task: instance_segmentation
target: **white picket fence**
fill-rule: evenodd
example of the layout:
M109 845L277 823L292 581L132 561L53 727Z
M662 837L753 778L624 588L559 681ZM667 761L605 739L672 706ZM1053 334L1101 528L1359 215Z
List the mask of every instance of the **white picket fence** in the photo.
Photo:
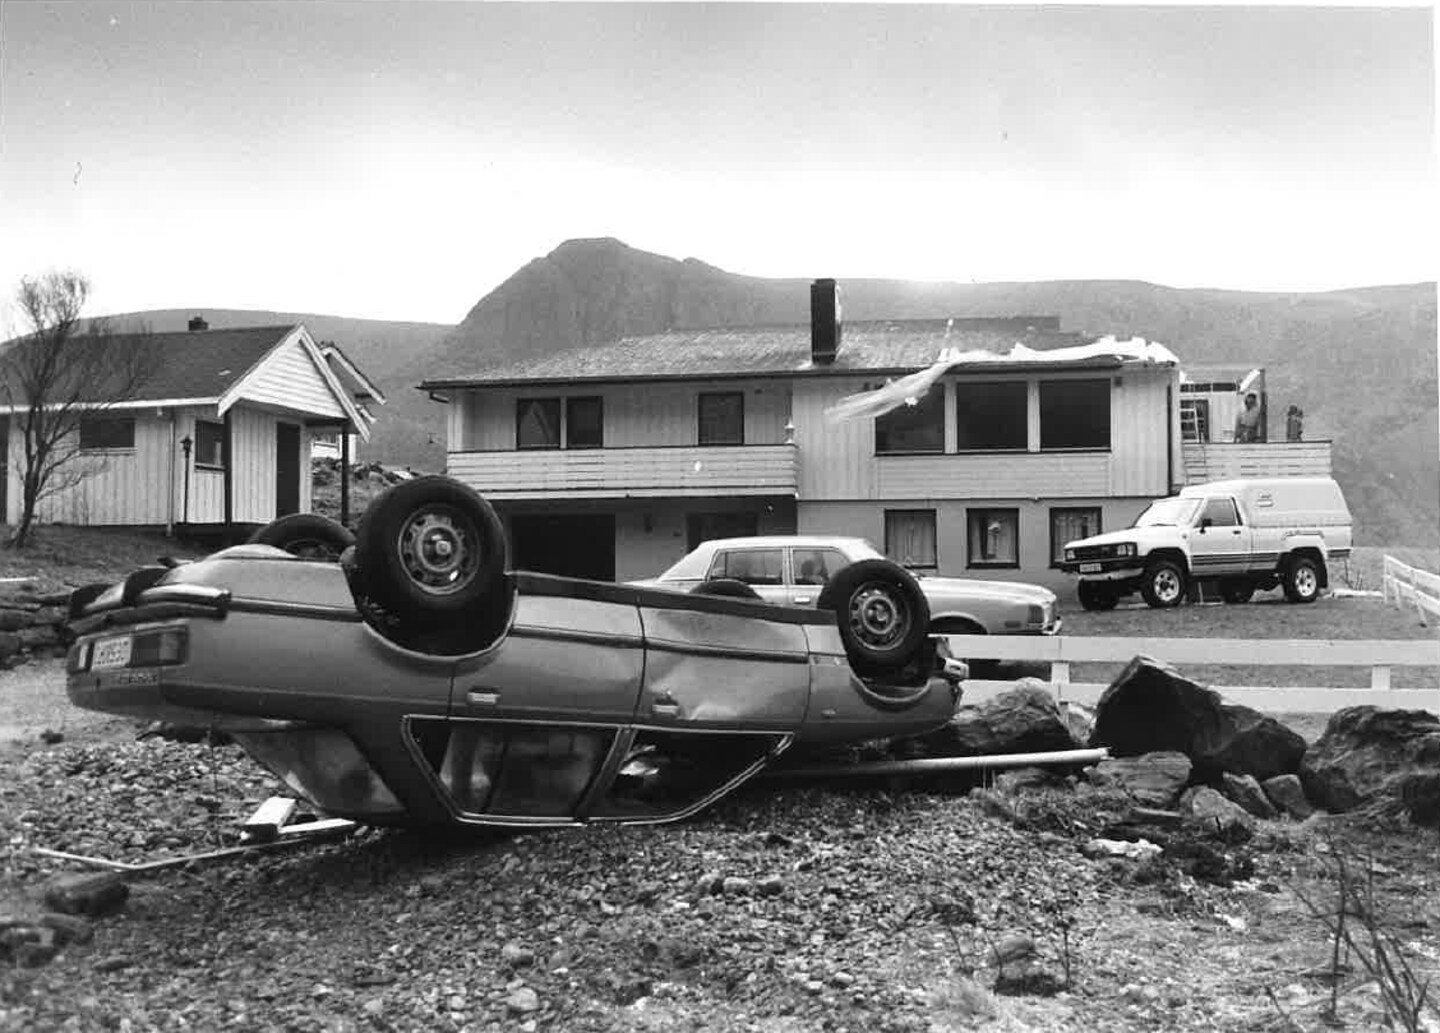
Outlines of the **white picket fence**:
M1070 665L1081 662L1123 664L1142 654L1175 666L1182 674L1192 665L1247 665L1285 667L1361 667L1370 669L1369 687L1347 688L1321 686L1212 686L1228 698L1266 712L1330 713L1348 706L1368 704L1389 708L1422 709L1440 714L1440 635L1432 639L1380 640L1298 640L1190 638L1168 639L1114 637L946 635L952 655L963 658L1042 662L1050 665L1049 681L1058 698L1094 705L1107 683L1075 683L1070 681ZM1393 688L1390 681L1393 668L1431 668L1432 688ZM965 681L965 701L973 702L1014 687L1014 681L974 680Z
M1409 566L1386 554L1383 558L1382 594L1386 602L1393 602L1397 605L1415 605L1421 622L1428 626L1428 617L1440 618L1440 575Z

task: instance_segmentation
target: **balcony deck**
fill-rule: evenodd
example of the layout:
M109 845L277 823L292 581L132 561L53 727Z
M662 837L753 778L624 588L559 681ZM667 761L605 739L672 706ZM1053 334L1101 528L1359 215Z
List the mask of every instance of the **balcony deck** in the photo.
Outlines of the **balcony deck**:
M1187 442L1183 445L1184 483L1191 484L1220 480L1243 478L1297 476L1332 476L1331 442L1327 440L1314 441L1246 443L1224 442Z
M795 445L777 445L646 447L559 450L451 451L446 458L448 474L495 499L691 497L722 496L796 496L798 485L798 463Z

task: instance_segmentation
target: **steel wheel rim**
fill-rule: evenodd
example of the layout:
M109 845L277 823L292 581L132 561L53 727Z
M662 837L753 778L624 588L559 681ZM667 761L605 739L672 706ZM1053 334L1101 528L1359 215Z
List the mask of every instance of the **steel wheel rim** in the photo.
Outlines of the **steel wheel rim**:
M450 595L463 589L473 579L479 563L479 550L475 527L452 507L429 507L416 512L402 525L397 543L400 560L411 582L424 592L435 595Z
M1169 602L1178 598L1182 589L1180 578L1172 569L1167 568L1157 572L1152 579L1152 585L1157 598L1165 602Z
M857 639L868 648L883 651L894 649L904 637L910 622L909 608L902 597L889 586L878 583L868 583L861 586L851 595L848 610L848 624Z
M1318 581L1314 569L1307 565L1301 565L1295 570L1294 581L1295 590L1302 596L1308 596L1315 593L1318 588Z

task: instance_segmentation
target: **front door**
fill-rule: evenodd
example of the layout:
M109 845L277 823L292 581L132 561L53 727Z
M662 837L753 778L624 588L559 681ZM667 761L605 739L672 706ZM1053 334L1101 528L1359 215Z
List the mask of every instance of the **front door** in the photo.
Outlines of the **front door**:
M1242 523L1233 500L1228 497L1215 497L1207 500L1198 517L1196 526L1189 533L1193 575L1200 578L1244 573L1247 569L1251 544L1251 529Z
M276 423L276 518L300 512L300 429L296 424Z

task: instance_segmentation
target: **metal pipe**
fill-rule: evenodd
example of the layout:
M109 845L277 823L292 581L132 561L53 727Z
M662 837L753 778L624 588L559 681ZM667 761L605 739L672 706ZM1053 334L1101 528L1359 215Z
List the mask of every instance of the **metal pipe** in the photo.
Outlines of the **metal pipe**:
M927 758L898 761L887 761L848 765L832 765L804 768L770 770L763 775L770 778L918 774L974 769L1095 763L1110 758L1108 747L1058 751L980 756Z

